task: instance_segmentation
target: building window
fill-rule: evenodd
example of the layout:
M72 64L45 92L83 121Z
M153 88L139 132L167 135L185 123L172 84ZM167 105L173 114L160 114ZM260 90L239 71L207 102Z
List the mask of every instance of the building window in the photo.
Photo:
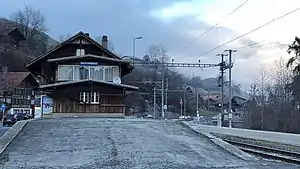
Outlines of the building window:
M115 77L119 77L119 71L118 67L112 66L108 67L105 67L105 81L113 81L114 76Z
M105 81L112 81L114 77L113 76L113 68L111 67L106 67L105 70Z
M80 50L80 55L85 55L85 50L83 49Z
M103 77L103 67L95 66L91 66L90 69L90 79L95 80L104 80Z
M99 103L99 94L100 96L99 92L92 92L91 95L91 103Z
M80 102L87 103L89 102L89 92L80 92Z
M67 65L59 65L58 68L58 80L73 80L73 66Z
M80 80L90 79L89 78L89 67L87 66L81 66L83 67L79 67Z
M13 105L17 105L18 103L18 101L17 103L18 99L14 98L13 97L12 102Z
M80 56L85 55L85 50L83 49L77 49L76 52L76 56Z
M23 95L23 89L19 88L16 88L15 90L15 94L18 95Z
M90 103L88 102L92 103L97 104L100 102L100 93L98 92L90 92L92 93L88 92L80 92L80 102L85 103Z
M18 99L18 105L23 105L24 104L23 99Z
M105 81L113 81L114 76L115 77L120 77L119 68L118 66L88 66L70 65L59 65L58 68L58 79L59 81L78 80L84 80L88 79L100 81L104 80Z

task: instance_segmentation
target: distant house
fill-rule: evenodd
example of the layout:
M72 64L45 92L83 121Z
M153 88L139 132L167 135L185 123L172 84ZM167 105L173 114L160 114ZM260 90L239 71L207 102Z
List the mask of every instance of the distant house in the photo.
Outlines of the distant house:
M41 77L39 89L48 94L53 100L53 116L75 116L84 115L87 113L95 115L112 116L124 116L125 112L125 104L124 99L128 92L138 90L138 87L122 84L121 78L131 72L133 68L129 63L107 49L108 39L107 35L102 36L102 44L100 44L90 37L88 33L79 32L56 47L33 60L27 63L26 66L31 72Z
M19 48L20 44L20 42L26 40L25 36L24 36L18 28L14 27L14 28L2 26L0 24L0 52L11 48L13 46L15 48Z
M30 72L1 72L0 75L0 102L6 104L10 113L27 112L31 112L30 101L33 90L38 86L38 82L36 80Z
M219 94L211 94L202 97L204 101L207 105L209 107L214 106L216 108L221 107L222 101L222 96ZM233 96L231 102L232 100L232 108L233 112L234 112L242 108L244 104L248 101L248 99L241 97L237 96ZM223 99L224 108L227 109L228 109L229 105L229 98L224 95L224 101ZM215 109L213 108L213 110L217 110Z

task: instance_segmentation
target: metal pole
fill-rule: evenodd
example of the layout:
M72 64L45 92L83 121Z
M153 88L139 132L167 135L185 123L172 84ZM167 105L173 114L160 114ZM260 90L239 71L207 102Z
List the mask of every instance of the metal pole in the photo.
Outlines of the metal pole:
M154 112L154 120L156 117L156 87L154 87L154 100L153 104Z
M136 38L134 38L133 41L133 48L132 61L134 67L135 54L135 42Z
M162 118L164 119L165 114L164 113L164 80L163 69L162 71L161 86L161 106Z
M166 104L167 108L168 108L168 77L166 80L166 98L165 96ZM167 111L167 109L165 110Z
M135 56L135 50L136 40L138 39L142 39L142 36L138 37L134 37L133 40L133 47L132 60L134 66Z
M44 116L43 114L44 114L43 110L44 112L43 106L44 108L43 104L44 105L43 99L45 96L46 95L41 95L41 118L45 117Z
M200 118L199 115L199 110L198 105L199 107L198 102L198 88L196 88L197 91L196 92L197 96L195 97L197 98L196 101L197 101L196 106L197 106L196 109L197 117L197 121L201 120L198 118Z
M181 112L181 117L183 115L182 106L182 99L180 99Z
M221 94L221 100L222 98L221 105L221 109L220 120L220 124L218 125L222 126L222 116L224 112L224 71L222 71L221 74L221 84L222 82L221 87L221 91L222 89Z
M232 126L232 66L233 68L232 60L232 56L233 52L236 52L236 50L231 50L231 49L229 50L225 50L229 52L229 128L233 127Z
M218 118L218 126L221 127L222 127L222 118L224 111L224 72L225 68L224 61L224 54L220 54L221 58L221 64L220 68L221 74L221 111Z
M232 64L232 52L234 51L230 50L229 51L229 128L233 127L232 126L232 76L231 78L232 72L231 73Z
M208 96L207 109L209 112L210 102L210 93L208 89Z
M183 112L184 116L186 115L186 88L185 86L184 93L184 101L183 110L184 108Z

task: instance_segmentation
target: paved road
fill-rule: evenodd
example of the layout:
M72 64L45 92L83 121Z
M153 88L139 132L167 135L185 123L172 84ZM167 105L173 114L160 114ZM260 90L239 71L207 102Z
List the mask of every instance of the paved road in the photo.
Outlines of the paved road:
M55 168L70 169L96 169L100 168L107 169L164 169L168 168L177 169L222 168L251 168L255 169L264 168L280 169L285 168L297 168L294 166L277 162L258 161L248 162L242 160L234 156L210 142L205 138L199 136L188 129L175 122L155 121L151 120L117 119L75 119L53 120L41 120L33 121L27 124L24 129L10 145L0 158L0 168L15 169L51 169Z
M1 122L0 125L1 125L0 128L0 137L11 127L6 127L2 126Z

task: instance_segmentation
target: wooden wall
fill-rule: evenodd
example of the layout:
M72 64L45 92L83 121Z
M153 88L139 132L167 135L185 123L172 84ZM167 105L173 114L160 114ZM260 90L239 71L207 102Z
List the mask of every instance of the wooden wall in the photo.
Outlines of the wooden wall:
M69 86L70 87L58 88L56 89L53 95L54 109L54 113L124 113L125 109L124 97L123 88L118 89L108 85L99 85L87 83L85 84L80 84ZM82 103L80 101L80 92L91 92L91 91L100 93L100 104Z

